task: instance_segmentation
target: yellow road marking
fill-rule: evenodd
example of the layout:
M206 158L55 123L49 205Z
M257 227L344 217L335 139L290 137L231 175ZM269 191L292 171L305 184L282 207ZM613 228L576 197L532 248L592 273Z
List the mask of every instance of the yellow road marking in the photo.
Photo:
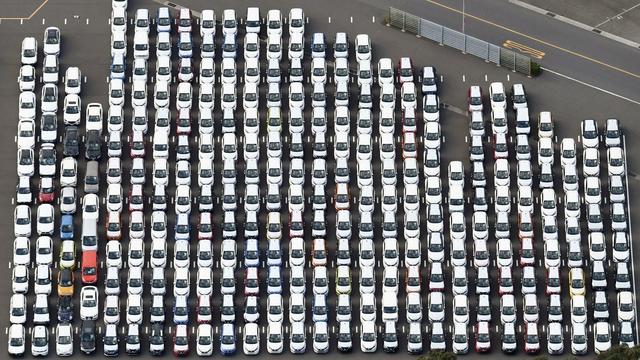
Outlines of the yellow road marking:
M27 17L0 17L0 20L29 20L33 18L36 14L37 13L41 10L43 6L47 4L49 0L45 0Z
M511 49L517 50L525 54L527 54L533 57L538 59L542 59L545 55L545 53L539 50L530 47L511 40L508 40L503 43L503 47Z
M604 62L565 48L560 46L517 31L507 27L465 12L465 16L493 26L537 42L556 49L592 62L617 71L630 76L640 79L640 75ZM437 2L433 0L424 0L427 2L441 7L457 13L462 14L462 11L457 9Z

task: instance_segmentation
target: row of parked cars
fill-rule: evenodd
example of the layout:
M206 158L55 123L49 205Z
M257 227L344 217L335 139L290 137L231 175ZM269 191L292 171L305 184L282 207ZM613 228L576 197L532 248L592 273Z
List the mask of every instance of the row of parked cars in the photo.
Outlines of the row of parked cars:
M528 145L531 129L526 93L522 84L514 84L508 97L502 83L496 82L489 85L489 96L491 107L491 130L494 141L494 161L493 181L495 188L494 206L495 216L494 236L496 240L495 263L499 269L498 290L500 298L501 348L504 353L516 352L518 348L516 325L518 309L522 309L524 324L524 352L537 354L540 350L539 325L539 307L536 289L533 229L519 229L521 247L519 264L523 267L521 284L522 304L517 304L514 293L513 252L511 240L511 227L509 218L511 210L509 148L505 142L509 132L507 103L510 102L515 113L516 154L518 177L518 214L525 214L525 222L530 225L534 209L533 202L532 159ZM487 279L490 256L487 244L489 232L486 199L478 201L477 197L484 196L487 181L484 168L485 155L482 139L485 135L482 92L479 86L472 86L469 91L470 129L470 160L472 164L471 183L475 196L472 229L474 249L474 263L478 272L478 280ZM549 240L549 244L554 241L556 246L545 246L545 266L553 266L549 272L546 290L552 305L560 300L559 255L557 239ZM482 311L477 316L475 349L479 352L489 351L491 347L489 332L491 317L490 312ZM561 326L550 325L548 335L548 348L551 353L563 347ZM540 116L542 126L540 126L541 142L553 138L553 123L550 112L543 112ZM464 217L451 213L451 229L464 230ZM466 306L457 307L454 302L454 314L465 313ZM555 312L549 311L550 318L558 314L558 307ZM450 197L453 192L450 184ZM460 192L455 187L454 192Z
M550 294L548 306L549 314L548 353L563 353L562 317L560 293L560 249L556 219L556 196L553 186L552 167L554 163L553 124L550 113L541 111L538 123L538 164L541 169L540 184L540 209L542 216L542 235L544 243L544 262L547 274L546 294ZM586 328L585 276L581 267L583 263L582 254L580 215L581 208L576 170L576 152L574 139L566 138L562 142L563 187L565 191L565 232L567 244L572 316L572 353L579 354L587 352ZM524 139L517 141L516 147L518 178L518 229L522 248L520 266L524 265L523 272L523 286L527 281L527 263L533 264L533 239L529 236L533 207L530 176L521 176L524 169L531 170L529 140L525 135L529 132L526 96L522 87L516 84L512 89L513 108L516 114L516 134ZM509 224L507 215L501 222L500 212L510 210L509 181L509 165L501 156L497 156L494 167L497 252L497 261L500 271L501 317L504 328L503 339L512 339L505 317L515 320L515 306L513 296L507 293L512 292L512 276L510 268L512 254L510 240L500 238L508 234ZM594 348L597 352L606 351L611 345L611 327L603 320L608 319L606 291L606 275L604 261L606 257L604 234L600 232L591 233L595 227L602 232L602 220L590 218L589 223L589 241L592 287L595 291L594 299L599 310L594 316L595 322ZM631 281L627 264L623 262L616 262L616 289L624 294L618 296L618 308L622 309L621 343L633 346L633 330L629 321L633 316L623 310L633 306L630 296ZM506 109L504 87L498 83L492 83L490 87L491 119L495 151L498 155L498 135L507 135L506 120L503 114ZM538 307L535 297L527 294L523 300L523 314L526 325L525 350L535 352L539 350L538 334L535 322ZM583 171L590 184L585 181L585 200L590 187L596 188L590 193L600 195L598 152L589 150L589 140L583 158ZM470 136L483 136L481 97L481 91L476 87L470 87L469 107L471 111ZM473 187L484 185L483 163L477 163L484 159L481 145L475 144L472 139L470 158L474 164L472 173ZM629 249L626 234L614 233L614 240L620 244L613 259L628 259ZM607 143L620 145L621 139L617 120L609 119L607 126ZM624 188L619 170L613 180L618 208L624 208ZM616 224L615 214L612 210L612 226L614 232L619 228L626 229L626 222ZM585 134L584 128L597 128L590 119L583 123L583 139ZM474 261L478 258L478 249L474 245ZM508 351L516 347L507 346L503 342L503 350ZM477 213L474 213L473 225L475 230ZM579 318L585 321L574 321L579 314L585 315ZM535 281L533 271L529 271L531 280ZM593 139L593 133L587 133L587 137Z
M17 141L18 149L18 183L16 193L17 204L14 215L13 295L10 301L9 353L17 355L25 352L25 325L27 317L27 295L30 291L28 268L32 266L30 238L37 234L35 250L34 290L36 297L33 307L33 319L35 326L32 331L31 354L36 355L47 355L49 351L49 333L48 326L50 319L48 299L53 287L54 237L60 237L60 255L57 274L58 312L58 323L55 329L56 351L57 356L68 356L73 353L72 328L70 323L73 318L74 272L77 262L73 215L76 211L77 159L79 152L79 135L78 126L81 122L82 110L80 96L83 76L77 67L68 67L64 77L64 92L63 121L65 125L63 158L58 176L56 147L58 126L58 57L60 53L60 29L53 27L44 30L44 51L42 95L40 101L41 114L37 168L40 184L37 199L36 232L32 234L31 205L34 200L31 190L31 177L36 174L36 161L33 150L37 146L35 121L37 107L35 94L38 45L34 37L26 37L22 43L22 65L18 79L20 91L19 102L19 117ZM88 194L83 202L82 257L82 282L89 285L83 287L80 296L80 317L83 321L81 349L90 353L95 347L95 321L98 316L98 291L94 284L97 280L97 224L98 202L96 194ZM89 127L102 124L100 104L88 104L86 117ZM58 228L53 204L57 197L56 180L61 187L59 207L62 214ZM86 156L90 158L96 155L88 150ZM88 140L87 148L92 146Z

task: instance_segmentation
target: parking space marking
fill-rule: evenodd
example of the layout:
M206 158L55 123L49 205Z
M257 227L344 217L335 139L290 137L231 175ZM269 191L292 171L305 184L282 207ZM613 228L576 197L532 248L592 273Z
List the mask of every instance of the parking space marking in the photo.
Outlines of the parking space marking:
M22 25L23 24L23 20L31 20L35 14L39 12L48 2L50 0L45 0L27 17L0 17L0 20L20 20L20 24Z

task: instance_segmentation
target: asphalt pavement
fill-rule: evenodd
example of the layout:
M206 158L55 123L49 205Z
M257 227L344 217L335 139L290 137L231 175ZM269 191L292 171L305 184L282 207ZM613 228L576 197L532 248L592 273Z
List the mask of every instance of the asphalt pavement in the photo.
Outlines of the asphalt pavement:
M519 82L524 83L529 95L529 102L532 115L543 110L551 110L556 120L556 132L559 139L566 136L577 137L579 133L579 121L585 118L597 118L602 126L605 117L618 117L628 138L632 138L637 130L633 121L638 109L637 105L569 80L547 74L535 79L530 79L483 62L471 57L387 27L381 24L387 5L360 1L339 3L332 0L324 3L301 3L294 1L260 4L263 14L272 6L278 6L285 14L291 7L302 6L309 19L307 34L318 31L325 32L331 41L335 32L345 30L353 40L357 33L369 33L372 39L374 50L374 59L387 56L397 60L400 56L412 56L416 68L428 65L435 65L443 77L441 89L441 101L451 107L441 110L441 121L443 138L442 149L442 175L446 174L446 164L452 160L463 160L467 169L471 166L468 161L466 136L468 127L468 119L462 110L465 106L467 86L480 83L487 92L489 83L493 81L503 81L507 87L512 83ZM63 38L61 69L71 66L79 66L88 80L83 85L83 103L100 102L106 107L108 103L106 78L108 73L109 55L109 32L108 19L111 6L105 1L92 1L90 6L80 6L81 2L69 0L46 5L30 20L21 22L17 20L0 22L0 31L7 35L6 49L16 49L0 53L0 61L5 65L0 68L1 77L10 80L0 83L0 104L15 109L18 92L15 81L19 67L19 46L22 37L30 35L40 39L44 27L53 25L61 27ZM0 162L13 172L15 161L15 143L10 140L15 133L17 112L13 110L7 119L10 131L0 133L0 140L6 146L0 155ZM0 177L0 202L8 214L13 210L12 199L15 195L15 175ZM567 59L563 51L545 54L545 61L555 61L559 64L574 62L587 69L594 65L587 60L583 65L580 61ZM243 16L247 5L244 1L238 2L222 1L215 6L216 13L227 7L237 8L239 16ZM543 309L546 298L543 291L544 277L544 266L537 269L539 303ZM149 0L129 1L130 18L137 7L157 8L158 4ZM357 281L358 271L354 268L352 275L354 283L352 302L356 319L359 301ZM601 79L609 79L613 70L598 69L588 81L594 81L600 84ZM639 186L634 174L634 159L629 158L629 183L631 192ZM379 350L376 354L365 354L373 356L401 356L406 353L406 338L401 334L400 341L401 352L396 355L388 355ZM206 1L184 1L180 3L196 10L207 8ZM311 169L311 142L305 142L305 163L308 174ZM630 86L628 80L611 79L604 82L601 86L616 85L622 88ZM446 14L449 10L431 5L431 16L438 16L437 9L442 12L441 23L452 17ZM335 235L330 230L327 239L330 260L335 251ZM328 230L334 227L335 212L329 202L327 216ZM0 260L10 264L11 241L7 241L5 250L0 256ZM12 222L9 216L0 220L0 228L11 234ZM417 2L406 1L391 5L411 12L411 6L417 6ZM466 10L484 17L486 9L481 6L471 6ZM243 296L237 296L236 301L237 319L240 324ZM447 292L447 324L451 324L451 294ZM331 292L329 298L330 320L334 314L335 295ZM351 172L355 176L355 143L352 143ZM491 273L493 292L497 287L497 270L493 267ZM236 277L239 293L241 287L243 274L242 270L237 270ZM494 41L490 36L500 37L493 28L486 33L485 40ZM543 259L543 247L539 243L536 247L536 259ZM373 170L379 169L379 160L374 146ZM214 224L221 223L222 211L214 211ZM334 194L333 178L330 174L327 194ZM243 164L241 160L238 164L239 184L243 184L242 177ZM357 85L351 82L352 105L357 93ZM352 241L352 259L357 258L357 241ZM350 186L352 198L357 198L358 191L355 183ZM493 163L487 160L485 167L488 176L492 173ZM123 155L125 174L131 162L127 155ZM151 177L151 159L148 155L145 162L149 170L146 176ZM467 205L466 217L469 230L471 216L470 205ZM492 314L495 322L498 317L496 296ZM310 180L307 174L305 194L311 194ZM0 298L0 305L8 306L9 295ZM312 214L308 206L304 216L310 224ZM471 309L474 307L475 294L470 286ZM285 155L283 165L283 172L287 174L289 165ZM285 198L287 192L286 178L280 192ZM569 314L568 303L564 303L565 324ZM146 347L148 343L143 338L143 357L148 357ZM149 73L154 74L153 54L149 64ZM261 224L266 223L266 212L263 208L261 212ZM474 283L474 270L469 268L470 285ZM9 275L0 279L0 284L9 285ZM492 345L498 344L499 336L496 332L492 337ZM366 355L355 350L351 357L362 358ZM243 216L242 211L237 211L237 222L242 224ZM490 239L490 252L495 253L495 240ZM282 219L287 219L286 203L283 203ZM633 153L637 144L629 142L629 153ZM127 175L123 182L125 193L129 190ZM401 289L399 296L401 309L404 301L404 293ZM310 287L307 291L307 307L310 312ZM106 192L106 185L103 181L100 194L102 198ZM311 269L307 268L307 284L311 283ZM286 86L283 86L283 103L286 108ZM266 278L266 268L260 268L261 279ZM196 140L191 140L192 155L196 150ZM287 255L288 243L283 241L283 254ZM379 282L383 274L380 266L376 272ZM220 172L216 171L215 184L220 184ZM525 16L522 10L513 11L514 16ZM398 194L402 194L402 180L398 180ZM221 195L222 187L215 186L215 195ZM377 249L377 258L382 259L381 244ZM266 316L261 316L261 330L266 324ZM334 84L327 84L328 95L332 93ZM527 21L535 24L536 19L526 14ZM244 187L238 186L238 196L244 195ZM517 290L520 274L516 269L515 274ZM219 278L219 271L214 271L214 285ZM333 133L332 121L329 121L328 135ZM359 342L356 335L353 348L359 349ZM221 159L219 145L216 149L216 159ZM0 344L0 351L7 351L3 340ZM287 61L282 61L283 73L286 73ZM262 147L261 159L266 159L266 150ZM151 188L148 184L144 190L148 196L151 192ZM146 281L150 278L150 269L145 269ZM125 126L124 138L130 134L129 127ZM169 228L173 227L173 216L169 216ZM496 349L491 356L504 356ZM192 161L193 176L198 163ZM153 110L150 104L149 119L153 119ZM214 297L214 305L219 305L221 299ZM266 300L261 296L261 306L266 307ZM238 124L237 132L242 135L242 125ZM329 175L332 171L333 161L329 161ZM333 158L330 145L327 159ZM173 194L176 188L170 187L167 194ZM352 135L357 133L353 122L351 131ZM490 154L491 148L486 144L485 153ZM631 205L632 215L635 209L633 196ZM332 113L332 104L329 100L328 113ZM125 140L124 154L128 153L128 145ZM376 220L380 220L381 212L377 209ZM167 269L168 283L171 279L171 271ZM421 208L421 218L425 219L424 207ZM193 223L197 222L194 211L191 217ZM124 269L121 273L123 281L127 278ZM468 242L468 254L472 255L472 248ZM355 107L352 106L352 119L355 119ZM305 137L311 133L309 126L305 131ZM399 210L398 220L401 225L402 214ZM243 247L239 237L239 255ZM284 270L284 279L288 279L288 270ZM608 295L611 302L614 292L609 291ZM170 306L172 302L168 295L166 305ZM565 354L568 354L568 343L565 341ZM628 58L612 56L617 61ZM241 59L238 63L239 70L244 65ZM125 248L128 241L125 234L123 241ZM214 312L214 321L219 318L219 313ZM309 342L307 356L312 356ZM128 224L126 215L123 228L127 228ZM80 177L84 172L84 166L80 166ZM565 34L565 29L557 29L558 33ZM102 357L100 346L96 357ZM399 146L396 159L401 159ZM307 242L307 249L311 249L310 238ZM150 153L150 137L146 149ZM263 103L261 114L267 112ZM559 173L555 173L557 185L559 180ZM518 192L512 186L512 196ZM566 280L562 286L566 295ZM263 126L261 137L267 133ZM397 128L396 135L401 134L401 128ZM424 276L428 267L422 266ZM423 294L427 282L423 280ZM307 317L309 325L311 315L309 311ZM262 85L261 95L267 90ZM284 153L289 153L285 142ZM266 353L263 340L262 354ZM336 350L332 347L331 354L337 354ZM341 10L337 15L335 10L338 6ZM308 106L305 115L311 115ZM214 254L220 254L217 245ZM310 93L310 86L306 85L306 91ZM380 189L380 184L376 181L376 189ZM169 214L173 212L171 205L168 210ZM169 336L165 345L170 346ZM261 239L265 233L261 227ZM418 126L420 136L423 128ZM126 296L121 296L122 305ZM170 315L167 320L167 328L170 322ZM545 349L545 340L540 343ZM283 135L288 132L285 125ZM398 161L399 170L403 162ZM263 176L261 186L266 182ZM172 249L170 245L169 252L171 258ZM192 250L192 257L195 252L195 245ZM447 275L446 284L451 281ZM544 309L540 318L545 317ZM415 11L417 15L428 17ZM150 90L154 84L148 83ZM423 155L419 151L419 161ZM219 230L215 238L220 238ZM103 270L99 283L103 280ZM8 323L5 313L4 323ZM283 357L293 357L287 353ZM472 352L468 357L476 357ZM285 295L285 308L288 299ZM50 304L55 305L53 297ZM592 41L588 39L581 39L586 42ZM470 25L475 31L476 25ZM263 70L267 66L263 61ZM401 310L401 322L404 316ZM131 110L128 105L127 115ZM539 222L535 228L540 229ZM472 310L471 319L475 317ZM428 339L425 335L425 346ZM217 44L221 40L218 35ZM564 271L563 279L567 278ZM101 170L105 168L104 161ZM213 349L218 349L217 343ZM354 328L357 323L354 319Z

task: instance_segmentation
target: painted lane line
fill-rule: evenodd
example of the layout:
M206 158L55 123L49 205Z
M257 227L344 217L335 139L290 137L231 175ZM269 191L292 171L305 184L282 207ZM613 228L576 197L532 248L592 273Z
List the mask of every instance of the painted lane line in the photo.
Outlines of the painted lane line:
M596 86L582 81L572 77L560 73L552 70L545 67L541 67L543 70L556 75L572 81L576 82L580 84L602 92L619 98L635 104L640 105L640 101L635 100L621 95L613 92ZM580 137L578 137L578 141L580 142Z

